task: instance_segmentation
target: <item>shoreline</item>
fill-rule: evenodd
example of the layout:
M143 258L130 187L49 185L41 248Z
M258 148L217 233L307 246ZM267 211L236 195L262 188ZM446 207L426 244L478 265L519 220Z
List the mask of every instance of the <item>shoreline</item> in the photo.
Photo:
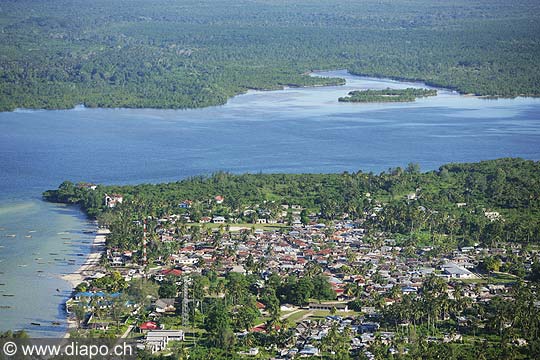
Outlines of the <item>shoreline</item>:
M85 261L78 269L71 273L61 275L61 279L71 284L71 294L75 291L74 289L88 277L94 275L95 271L99 266L100 259L105 250L106 235L110 233L109 229L100 229L98 228L95 233L95 237L90 247L90 251ZM77 329L77 322L70 318L70 316L66 308L66 320L67 326L64 338L70 338L70 331ZM63 302L65 306L67 300Z
M92 242L90 246L90 252L87 257L85 261L78 269L71 273L60 276L62 279L70 283L73 290L89 276L94 275L90 273L99 266L99 261L101 258L101 256L105 250L105 238L111 231L103 229L98 229L96 232L96 236Z
M285 85L280 88L271 89L265 89L247 88L240 92L227 98L224 103L209 105L201 107L131 107L92 107L81 104L76 104L72 107L60 108L15 108L11 110L2 110L0 113L28 113L50 111L64 111L101 110L154 110L173 111L196 110L223 106L229 103L233 98L254 92L264 92L281 91L291 89L299 89L341 86L347 85L346 78L344 84L327 85L323 84L292 86ZM315 70L302 73L304 75L308 75L316 77L329 77L321 74L338 71L346 71L348 75L369 80L385 81L416 84L432 89L454 93L460 96L491 100L524 98L529 99L539 99L540 95L530 94L521 94L509 96L499 95L479 95L472 93L465 93L460 91L453 87L430 83L428 80L415 79L390 76L380 76L351 72L347 69L330 69L326 70Z
M100 259L105 249L106 236L111 231L103 229L99 229L96 231L96 235L90 247L90 251L85 261L78 269L71 273L62 275L61 278L66 281L72 285L72 291L78 285L84 281L84 279L92 275L92 273L99 264Z

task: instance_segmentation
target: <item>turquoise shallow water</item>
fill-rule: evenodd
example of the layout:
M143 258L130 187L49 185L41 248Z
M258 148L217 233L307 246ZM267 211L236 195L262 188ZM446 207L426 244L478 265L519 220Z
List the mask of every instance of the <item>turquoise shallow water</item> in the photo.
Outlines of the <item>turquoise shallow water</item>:
M233 98L224 106L192 110L114 109L77 109L64 111L19 111L0 114L0 228L0 276L0 294L13 293L14 297L0 297L0 305L14 306L10 309L0 309L0 330L26 328L34 335L58 336L65 328L48 326L32 327L30 321L48 324L64 317L60 306L70 287L57 276L77 267L65 264L64 258L83 262L84 258L76 255L87 252L89 236L80 232L92 225L76 209L42 202L39 196L44 190L57 187L64 179L105 183L132 183L174 181L189 176L224 170L235 172L334 172L363 170L377 172L412 162L418 162L424 170L434 169L447 162L468 162L509 156L540 160L540 99L527 98L488 100L462 96L442 90L438 96L404 104L358 104L338 103L337 98L354 89L419 86L415 84L355 77L342 72L331 72L327 74L347 77L346 86L249 93Z
M61 304L70 292L70 285L60 278L61 274L71 272L84 262L85 257L77 254L88 254L88 242L92 240L92 235L82 233L82 229L91 229L92 226L76 208L45 203L37 199L3 203L0 207L0 247L0 302L2 306L0 313L2 329L27 329L34 336L63 336L66 330L65 317ZM53 321L61 322L60 326L51 325ZM41 326L30 325L31 322L39 322ZM76 264L69 264L68 259L74 259Z

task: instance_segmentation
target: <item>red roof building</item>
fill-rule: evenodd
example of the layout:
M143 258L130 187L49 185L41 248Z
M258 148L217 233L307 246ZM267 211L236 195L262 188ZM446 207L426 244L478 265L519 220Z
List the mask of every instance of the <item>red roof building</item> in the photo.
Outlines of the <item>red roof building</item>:
M259 302L256 302L256 305L257 309L261 310L265 310L266 308L266 307L263 303Z
M158 325L154 322L149 321L147 322L141 323L139 326L139 328L141 331L154 330L158 329Z
M162 270L161 273L162 275L169 276L174 276L178 277L182 275L182 271L178 269L168 269L166 270Z

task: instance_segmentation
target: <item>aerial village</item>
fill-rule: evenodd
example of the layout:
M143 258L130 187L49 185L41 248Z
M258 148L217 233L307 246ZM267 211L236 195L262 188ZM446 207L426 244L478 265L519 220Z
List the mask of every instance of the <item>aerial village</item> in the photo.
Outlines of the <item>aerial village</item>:
M415 314L406 302L431 294L444 305L432 312L436 319L427 320L428 341L442 343L459 342L472 335L473 329L489 327L490 315L472 311L474 304L487 303L497 297L509 298L514 276L498 271L505 265L499 261L486 271L483 259L495 256L500 260L522 255L525 266L530 266L530 255L524 254L520 245L487 248L477 244L435 254L430 246L415 249L412 253L390 234L382 232L366 235L364 220L375 221L384 204L374 201L371 213L366 213L363 220L352 219L344 212L341 220L321 221L316 213L308 213L298 204L261 204L245 209L241 219L208 214L197 219L191 217L192 200L186 200L178 204L178 212L162 218L141 219L134 225L144 229L138 246L127 250L107 248L99 263L85 270L85 281L76 288L66 305L74 333L99 333L117 336L138 339L140 347L151 353L167 354L174 344L194 345L204 334L203 326L197 320L201 315L205 298L225 298L224 280L232 276L250 277L249 290L255 299L256 314L244 324L244 330L234 332L235 342L243 345L237 353L243 357L283 359L317 356L329 349L338 349L336 339L340 339L347 352L373 358L372 344L386 345L389 353L406 353L408 340L415 337L415 323L421 323L422 314ZM288 302L289 297L277 294L278 303L270 304L264 288L277 278L283 283L292 276L299 279L309 273L323 276L332 292L318 297L304 297L294 303ZM132 283L144 281L160 288L158 295L148 295L138 301L122 296ZM266 346L253 346L250 337L269 333L277 334L279 339ZM105 205L111 209L122 204L122 195L112 194L105 197ZM223 196L217 195L205 205L210 210L224 201ZM160 248L159 255L150 259L146 252L151 243ZM486 210L485 217L491 221L502 221L499 213ZM194 283L193 279L201 276L214 277L213 283ZM407 196L407 201L415 201L413 192ZM523 345L524 339L516 339L516 346ZM108 229L101 228L99 233L107 235ZM455 207L466 207L466 203L458 203ZM115 280L120 286L110 286Z

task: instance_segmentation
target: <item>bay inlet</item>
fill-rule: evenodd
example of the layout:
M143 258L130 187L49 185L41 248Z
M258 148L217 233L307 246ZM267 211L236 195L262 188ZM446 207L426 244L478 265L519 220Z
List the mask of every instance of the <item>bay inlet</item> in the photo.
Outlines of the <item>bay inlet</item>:
M417 87L423 84L356 77L341 71L322 74L347 78L345 86L293 89L264 92L252 91L234 98L223 106L191 110L117 109L78 109L55 111L19 111L0 114L0 285L0 330L25 329L33 336L62 336L66 329L65 316L62 306L71 289L71 284L63 280L60 275L76 271L87 258L76 254L88 254L95 235L84 232L95 227L77 208L46 203L41 200L41 192L58 186L64 180L112 184L168 182L221 170L236 172L314 172L319 173L363 170L378 172L415 161L424 170L435 169L447 162L470 162L503 157L518 157L540 160L540 99L523 98L490 100L464 96L442 89L437 96L410 103L366 104L339 103L337 99L352 90Z

